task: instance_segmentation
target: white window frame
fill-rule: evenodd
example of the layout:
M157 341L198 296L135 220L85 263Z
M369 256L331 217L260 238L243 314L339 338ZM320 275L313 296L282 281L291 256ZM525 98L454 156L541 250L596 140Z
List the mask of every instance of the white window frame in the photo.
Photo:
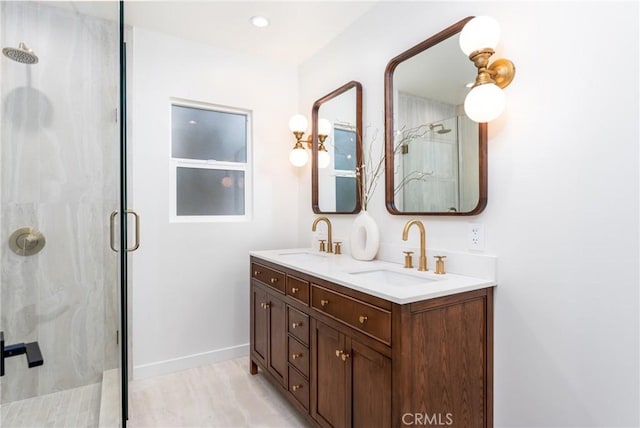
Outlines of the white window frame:
M170 136L169 152L170 164L170 223L206 223L229 222L249 222L252 218L252 194L253 190L252 157L253 148L252 127L252 111L250 110L178 98L171 98L169 108L171 112L171 106L175 106L246 115L246 162L225 162L213 160L174 158L172 154L173 141ZM244 215L177 215L177 171L178 167L217 170L231 170L244 172ZM174 124L171 119L171 129Z

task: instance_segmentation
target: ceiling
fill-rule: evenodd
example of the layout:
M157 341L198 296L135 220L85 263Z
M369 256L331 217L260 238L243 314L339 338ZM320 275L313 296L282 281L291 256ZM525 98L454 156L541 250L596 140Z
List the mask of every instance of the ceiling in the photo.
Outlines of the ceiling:
M129 25L176 36L184 39L275 61L298 65L313 55L381 1L390 0L357 1L337 0L313 1L300 0L278 1L220 1L216 0L184 1L125 0L125 21ZM429 49L428 54L418 55L399 66L396 71L395 88L407 92L455 105L460 104L468 91L464 84L474 79L475 71L473 65L459 49L456 36ZM49 3L79 13L114 19L118 12L111 1L96 1L88 2L71 1ZM250 22L250 17L262 14L271 21L267 28L255 28Z
M159 1L129 1L125 1L125 20L127 24L172 35L226 49L295 65L299 64L315 53L373 7L377 1ZM270 19L270 25L265 28L254 27L249 20L257 14Z

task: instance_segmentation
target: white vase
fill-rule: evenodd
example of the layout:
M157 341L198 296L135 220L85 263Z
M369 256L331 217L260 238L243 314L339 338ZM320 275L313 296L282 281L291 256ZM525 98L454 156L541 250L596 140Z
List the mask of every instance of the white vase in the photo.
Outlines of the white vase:
M362 210L355 219L351 230L350 239L350 248L351 254L354 259L366 261L373 260L378 252L380 238L379 229L375 221L366 210Z

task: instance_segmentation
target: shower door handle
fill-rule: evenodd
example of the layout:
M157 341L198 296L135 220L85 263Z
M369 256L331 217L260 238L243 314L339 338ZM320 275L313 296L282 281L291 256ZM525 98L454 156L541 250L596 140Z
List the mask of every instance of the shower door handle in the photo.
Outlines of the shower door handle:
M130 214L134 216L135 220L135 242L133 247L129 248L126 249L127 252L131 252L135 251L139 248L140 244L140 218L139 214L135 211L131 210L127 210L126 213L127 215Z
M140 244L140 217L138 213L132 210L127 210L124 212L128 215L130 214L134 216L135 220L135 239L134 246L126 249L127 252L131 252L135 251L139 248ZM114 252L118 252L118 250L115 246L114 229L115 219L118 214L118 210L111 212L110 221L110 247Z
M115 218L119 212L116 210L111 213L110 220L110 246L112 250L112 251L117 252L119 251L115 248L114 230L114 226Z

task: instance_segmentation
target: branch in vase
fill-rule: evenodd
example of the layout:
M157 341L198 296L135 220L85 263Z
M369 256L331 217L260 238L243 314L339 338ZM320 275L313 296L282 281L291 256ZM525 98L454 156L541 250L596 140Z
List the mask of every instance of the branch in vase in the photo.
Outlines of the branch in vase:
M416 181L426 181L424 177L433 175L434 173L433 171L425 172L415 170L406 175L394 190L394 195L398 193L404 186L411 182Z

